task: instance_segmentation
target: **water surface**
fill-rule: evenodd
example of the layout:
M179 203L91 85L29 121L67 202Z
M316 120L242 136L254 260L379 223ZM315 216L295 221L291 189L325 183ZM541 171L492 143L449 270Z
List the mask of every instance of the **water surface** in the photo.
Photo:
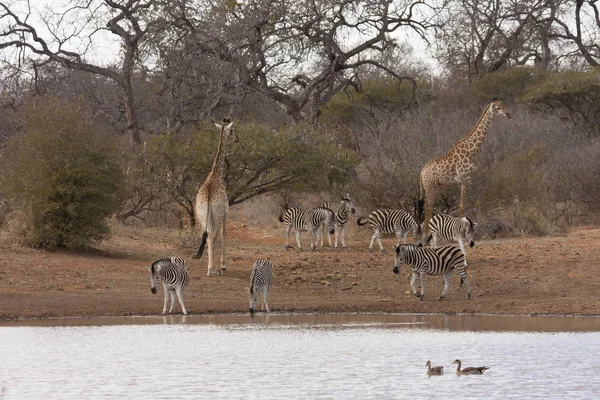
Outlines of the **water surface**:
M253 319L246 315L210 316L187 316L19 321L3 321L0 325L0 399L167 398L288 399L513 398L594 398L600 391L600 383L594 372L600 345L600 318L435 316L362 314L358 315L259 315ZM483 376L456 376L451 361L461 358L464 366L490 366ZM426 360L445 367L445 376L426 377Z

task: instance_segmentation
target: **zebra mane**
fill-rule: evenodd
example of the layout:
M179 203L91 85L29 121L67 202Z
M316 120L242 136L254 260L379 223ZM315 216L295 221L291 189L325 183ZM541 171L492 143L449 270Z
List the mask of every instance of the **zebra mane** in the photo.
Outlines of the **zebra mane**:
M474 228L474 224L473 224L472 220L465 216L466 217L462 217L469 223L470 228Z

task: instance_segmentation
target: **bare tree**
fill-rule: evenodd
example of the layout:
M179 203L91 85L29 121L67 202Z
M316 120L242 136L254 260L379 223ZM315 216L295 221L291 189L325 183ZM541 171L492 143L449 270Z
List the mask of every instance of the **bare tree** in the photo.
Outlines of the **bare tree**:
M375 2L363 0L258 0L238 3L222 3L211 8L199 3L191 4L181 3L175 21L177 35L169 36L171 55L193 55L197 65L210 63L226 74L221 77L222 87L241 98L249 94L266 97L278 103L294 121L306 120L313 124L317 122L321 107L334 95L350 85L360 87L361 67L373 66L399 79L413 82L411 77L402 76L394 68L377 61L377 55L400 40L406 29L426 39L427 30L434 27L432 21L438 10L422 1L394 0L380 0ZM214 96L214 102L218 102L218 96Z
M34 68L53 62L59 63L65 67L107 77L118 85L122 93L127 125L126 130L133 146L138 146L141 142L139 127L135 105L135 99L132 81L141 40L154 28L162 25L161 7L157 0L83 0L57 12L47 7L42 10L34 10L28 0L26 10L22 11L17 7L17 3L0 2L0 21L5 27L0 34L0 49L18 49L15 62L17 69L22 71L28 64L30 60ZM118 66L107 66L92 62L86 57L94 45L93 36L106 31L118 36L120 44L120 59L114 61Z

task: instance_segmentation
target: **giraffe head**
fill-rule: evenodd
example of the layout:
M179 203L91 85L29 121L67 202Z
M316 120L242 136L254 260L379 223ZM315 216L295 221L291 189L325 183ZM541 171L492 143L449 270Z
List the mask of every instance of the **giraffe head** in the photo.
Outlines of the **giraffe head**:
M492 103L491 105L491 109L493 113L493 115L502 115L509 119L511 118L511 115L498 98L494 98Z
M224 118L223 121L223 125L220 124L215 122L215 126L219 129L220 129L226 139L233 139L236 144L239 140L235 133L235 131L233 127L233 122L228 118Z

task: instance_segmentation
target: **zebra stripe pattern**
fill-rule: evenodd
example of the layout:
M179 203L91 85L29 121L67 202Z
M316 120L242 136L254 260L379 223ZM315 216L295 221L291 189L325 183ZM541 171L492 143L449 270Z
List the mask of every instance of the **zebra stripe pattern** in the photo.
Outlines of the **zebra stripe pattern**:
M257 260L254 264L250 278L249 299L249 310L251 315L253 315L258 304L259 293L262 293L262 306L261 310L265 310L265 306L268 314L270 311L268 303L268 293L273 281L273 266L271 262L266 260Z
M395 263L393 270L395 274L399 273L400 267L404 264L410 265L412 270L411 287L412 293L422 300L425 294L425 275L443 275L445 284L443 291L438 300L442 300L445 296L449 288L451 271L455 269L459 272L461 279L461 286L464 281L467 289L467 300L469 300L471 295L471 291L466 272L466 268L464 262L464 254L458 247L452 246L448 246L435 249L431 248L426 248L413 245L400 245L395 248L396 252ZM416 286L416 281L419 275L421 279L421 292L417 295Z
M354 203L348 193L342 197L340 205L334 213L335 243L335 247L338 248L338 233L341 228L341 243L343 248L345 248L345 231L347 223L349 220L350 215L355 213ZM335 206L331 203L325 203L320 206L321 207L327 208L333 211ZM331 235L327 235L330 247L332 246ZM323 234L321 237L321 247L323 247Z
M428 223L430 233L425 242L426 244L430 242L433 248L437 248L442 243L451 243L458 242L460 248L465 255L465 267L467 264L465 247L465 243L469 243L469 247L474 247L475 243L475 228L476 224L466 217L459 218L444 214L436 214Z
M319 227L324 226L330 234L334 233L334 214L332 210L323 207L319 207L305 211L296 207L292 207L287 210L284 215L280 216L279 220L287 225L286 240L286 249L292 248L289 244L289 236L292 228L296 229L296 238L299 251L302 249L300 239L301 231L308 231L309 235L311 250L314 250L321 236ZM313 245L313 235L317 237Z
M403 241L406 245L406 239L410 231L412 231L413 237L420 245L421 241L421 227L411 215L405 211L392 209L379 209L372 212L367 219L363 217L358 219L357 223L361 226L368 223L374 232L369 246L369 250L373 250L373 245L376 239L382 253L384 250L380 236L382 234L396 234L399 246L402 236L404 239Z
M169 296L171 297L171 304L169 314L173 311L175 303L175 297L176 295L182 308L183 314L187 315L183 300L184 289L187 285L189 280L187 268L183 259L178 257L173 257L169 259L160 259L156 261L148 268L151 276L151 292L156 295L158 283L162 283L164 291L164 306L162 312L163 316L166 312Z

